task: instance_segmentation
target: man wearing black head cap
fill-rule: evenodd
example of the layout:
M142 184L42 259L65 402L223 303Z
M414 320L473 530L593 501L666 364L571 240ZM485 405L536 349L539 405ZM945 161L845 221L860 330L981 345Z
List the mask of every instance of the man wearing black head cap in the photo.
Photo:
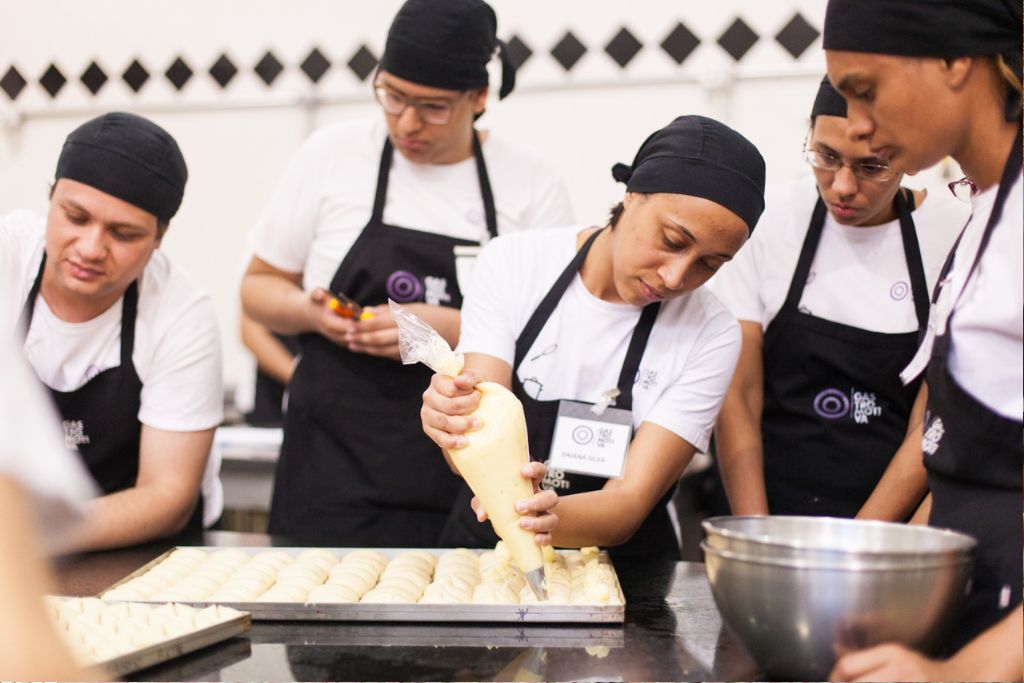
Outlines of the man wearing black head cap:
M430 379L422 367L400 365L396 329L385 302L389 298L407 305L453 342L457 341L460 308L474 248L496 234L571 223L565 192L551 168L531 154L474 129L474 120L483 113L488 92L487 65L496 52L502 61L501 98L512 89L514 74L502 43L497 40L495 12L481 0L407 0L393 20L373 90L385 120L338 124L317 132L298 152L255 231L255 256L243 283L243 303L249 316L279 333L301 334L301 360L291 378L283 446L275 482L269 529L312 542L366 546L434 546L458 483L420 431L416 417L422 391ZM346 295L364 309L344 308L335 295Z
M97 500L73 549L94 549L128 545L186 530L201 531L204 518L212 523L219 514L221 500L215 468L208 468L204 496L199 496L214 429L223 416L219 341L212 301L158 250L163 236L182 199L187 173L182 155L172 136L152 122L132 114L112 113L88 121L69 135L58 160L47 217L19 211L0 219L0 291L20 318L2 321L8 330L24 338L24 355L51 394L63 418L65 444L80 455L105 495Z
M844 680L1019 680L1024 670L1024 616L1022 602L1024 415L1024 191L1022 187L1021 88L1022 12L1019 0L900 0L829 0L823 38L830 80L848 100L850 132L898 170L917 171L952 155L967 176L958 186L972 203L973 213L944 267L932 301L929 325L916 356L903 372L904 382L924 375L928 398L920 448L906 457L926 467L931 499L929 524L964 531L978 540L969 599L943 654L955 653L946 661L933 661L894 645L849 655L838 662L832 676Z
M773 514L906 519L924 497L924 472L918 468L895 468L882 486L872 494L903 441L912 449L919 441L924 399L915 403L919 384L903 385L898 374L916 351L918 334L927 322L927 297L969 208L947 194L925 200L925 192L900 189L902 176L872 154L867 143L847 138L847 104L826 79L821 82L811 110L811 127L804 155L814 176L768 190L765 213L750 244L715 276L710 287L740 321L744 336L743 353L716 427L716 460L733 514Z
M740 333L734 318L701 285L746 242L764 207L765 162L754 146L737 132L716 121L700 116L682 116L648 137L630 165L616 164L612 175L627 186L624 198L603 228L574 227L498 238L485 249L477 269L480 274L466 303L460 348L466 355L465 372L455 379L436 374L424 399L422 428L441 448L456 449L475 438L467 415L480 403L474 387L483 378L510 388L523 404L533 462L523 474L541 480L544 491L520 503L520 513L556 513L522 517L520 524L536 532L538 542L568 547L609 546L615 556L679 559L680 544L668 505L681 474L697 450L704 451L739 353ZM473 517L468 488L464 488L441 545L494 546L495 533Z

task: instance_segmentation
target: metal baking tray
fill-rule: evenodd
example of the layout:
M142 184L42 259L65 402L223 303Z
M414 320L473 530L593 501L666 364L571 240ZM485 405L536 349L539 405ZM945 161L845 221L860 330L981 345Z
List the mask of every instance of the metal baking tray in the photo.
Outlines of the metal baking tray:
M120 676L172 660L181 656L249 632L251 625L251 615L244 613L229 620L135 650L111 659L88 662L90 666L102 667L106 672L115 676Z
M198 607L222 604L250 613L254 621L377 621L434 623L438 622L545 623L624 623L625 605L549 604L526 604L492 605L471 604L459 605L414 603L402 604L355 603L315 603L227 602L192 601L182 603ZM169 550L105 589L100 594L139 576L167 558L177 547ZM231 546L252 555L270 550L283 551L296 556L309 547L263 547ZM411 550L423 550L439 555L452 549L373 548L390 558ZM193 548L212 553L227 548L218 546L178 546ZM322 548L341 556L358 548ZM615 573L616 588L622 596L621 586Z

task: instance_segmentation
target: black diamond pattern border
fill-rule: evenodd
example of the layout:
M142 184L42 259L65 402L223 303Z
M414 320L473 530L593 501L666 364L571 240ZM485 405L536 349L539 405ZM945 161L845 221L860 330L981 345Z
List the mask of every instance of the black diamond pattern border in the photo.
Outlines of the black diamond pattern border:
M623 27L605 47L605 51L620 67L625 68L642 48L642 44L627 28Z
M98 65L94 60L80 76L80 80L94 97L108 80L108 76Z
M136 58L123 73L122 78L126 84L130 87L133 92L138 93L149 79L149 73Z
M741 18L737 18L723 34L718 38L718 44L738 62L760 38Z
M573 68L582 56L586 53L587 49L571 31L567 31L564 35L552 49L551 54L555 59L563 68L567 72Z
M513 35L507 42L509 57L513 65L517 70L532 56L533 52L531 48L517 35Z
M50 64L39 80L40 85L44 88L51 98L55 98L66 83L66 78L54 64Z
M314 47L301 64L300 68L314 84L320 80L330 67L330 62L318 48Z
M261 80L268 86L272 85L276 78L280 75L284 68L282 64L273 53L272 51L268 50L254 67L254 71Z
M369 49L366 45L361 45L357 51L352 56L347 63L348 68L353 72L360 81L364 81L371 75L378 65L378 59Z
M12 101L16 100L27 84L27 82L18 70L12 64L8 69L0 80L0 87Z
M693 52L700 44L701 40L682 23L678 23L660 44L661 48L680 66Z
M177 91L181 91L195 73L179 55L166 70L164 75Z
M226 54L221 54L220 56L209 69L210 74L222 89L228 88L227 87L238 72L238 70L234 63L228 58Z
M820 32L813 26L798 12L792 18L779 32L775 37L776 41L796 60L819 38Z
M821 37L820 29L809 22L799 11L773 36L777 43L795 59L799 59ZM718 44L736 61L740 61L761 38L742 18L737 17L717 39ZM679 21L660 43L661 49L679 66L689 58L703 41L686 26ZM626 68L645 46L627 27L621 27L603 49L620 68ZM587 52L587 48L571 30L567 30L550 50L550 54L566 72L570 72ZM378 66L378 57L364 44L359 46L345 64L360 81L366 81ZM313 47L298 67L312 83L319 83L332 65L319 47ZM267 50L253 68L253 72L268 86L273 85L287 68L271 50ZM96 61L91 61L78 78L92 95L97 95L111 78ZM27 81L14 65L10 65L0 78L0 88L12 102L16 100L27 86ZM238 73L238 68L226 54L221 54L208 70L210 75L221 88L226 88ZM192 69L179 55L163 73L176 90L181 91L195 74ZM50 64L37 81L52 98L56 98L68 80L55 64ZM149 80L150 74L136 58L120 76L133 92L138 93ZM518 69L533 56L534 50L518 35L512 35L508 41L508 53L514 67Z

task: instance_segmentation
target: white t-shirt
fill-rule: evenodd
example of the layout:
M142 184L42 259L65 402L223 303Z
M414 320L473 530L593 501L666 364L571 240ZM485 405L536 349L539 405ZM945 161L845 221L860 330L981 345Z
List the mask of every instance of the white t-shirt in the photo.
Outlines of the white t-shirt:
M83 514L85 503L98 493L82 462L68 452L60 438L60 426L56 412L9 336L0 334L0 374L3 378L3 389L0 393L0 476L10 478L27 492L32 505L37 529L42 535L44 549L54 548L66 540ZM0 315L8 315L9 302L0 301Z
M841 226L827 212L822 235L799 305L800 310L820 318L874 332L903 333L919 329L898 219L872 227ZM709 282L710 287L739 320L759 322L765 330L784 304L818 195L813 177L767 189L765 210L749 242ZM970 213L969 206L945 193L931 193L913 213L929 296L947 255Z
M258 258L283 271L304 274L304 288L328 287L341 262L369 220L372 211L380 159L387 134L386 122L379 119L339 123L314 132L292 159L251 237L250 247ZM449 165L412 163L396 150L393 157L383 218L386 223L469 240L486 241L487 229L474 157ZM566 192L554 169L534 155L489 134L482 147L496 207L498 232L504 234L531 228L562 226L573 222Z
M997 186L992 187L973 200L974 213L959 246L949 285L943 289L940 299L964 291L957 304L951 327L950 371L959 385L988 408L1000 415L1018 421L1024 420L1024 235L1024 193L1019 176L1006 200L1000 221L993 233L989 244L965 290L964 283L979 247L983 233L994 204Z
M219 337L213 303L183 270L176 268L159 249L154 253L140 280L134 347L132 361L143 385L138 419L145 425L168 431L198 431L217 426L223 419L223 394ZM42 297L37 297L33 319L22 348L29 363L42 383L58 391L75 391L103 370L120 365L122 299L94 319L81 323L68 323L55 316ZM0 323L6 334L23 334L16 326L43 257L45 218L32 212L20 211L0 217L0 288L10 309ZM203 489L207 519L220 514L224 502L219 480L219 458L211 456L206 469Z
M735 368L741 344L739 328L733 316L705 288L663 303L647 345L633 389L633 426L653 422L675 433L701 451L706 451L712 428ZM597 403L603 393L616 385L641 308L603 301L589 292L577 274L516 372L529 396L542 400L571 399ZM463 306L459 350L465 353L484 353L513 364L516 340L545 295L576 253L578 227L521 233L492 240L481 253L473 277L473 282Z

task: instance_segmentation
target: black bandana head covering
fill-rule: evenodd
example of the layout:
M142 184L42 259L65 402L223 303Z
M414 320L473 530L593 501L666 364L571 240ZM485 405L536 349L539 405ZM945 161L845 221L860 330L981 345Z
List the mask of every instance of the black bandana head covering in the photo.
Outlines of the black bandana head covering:
M826 75L821 82L812 107L811 118L812 122L820 115L832 116L844 118L847 118L847 102L833 87Z
M641 193L668 193L702 197L725 207L741 218L752 232L764 208L765 162L756 147L738 132L715 120L697 115L679 116L666 127L649 136L642 145L631 166L619 163L612 168L613 178L627 184L627 191Z
M87 121L68 135L57 163L54 181L65 178L83 183L127 202L156 216L160 221L169 222L180 206L187 178L187 168L182 154L174 138L155 123L133 114L114 111Z
M950 59L959 57L1000 55L1020 80L1022 68L1022 6L1019 0L829 0L824 23L823 49L914 57L933 57ZM1020 117L1020 96L1014 92L1008 98L1006 110L1007 121Z
M425 86L454 90L470 90L488 86L487 65L497 49L502 63L502 83L498 98L504 98L512 91L515 81L515 68L508 53L507 45L496 37L497 18L493 10L484 0L407 0L399 10L391 25L379 67L400 78Z

